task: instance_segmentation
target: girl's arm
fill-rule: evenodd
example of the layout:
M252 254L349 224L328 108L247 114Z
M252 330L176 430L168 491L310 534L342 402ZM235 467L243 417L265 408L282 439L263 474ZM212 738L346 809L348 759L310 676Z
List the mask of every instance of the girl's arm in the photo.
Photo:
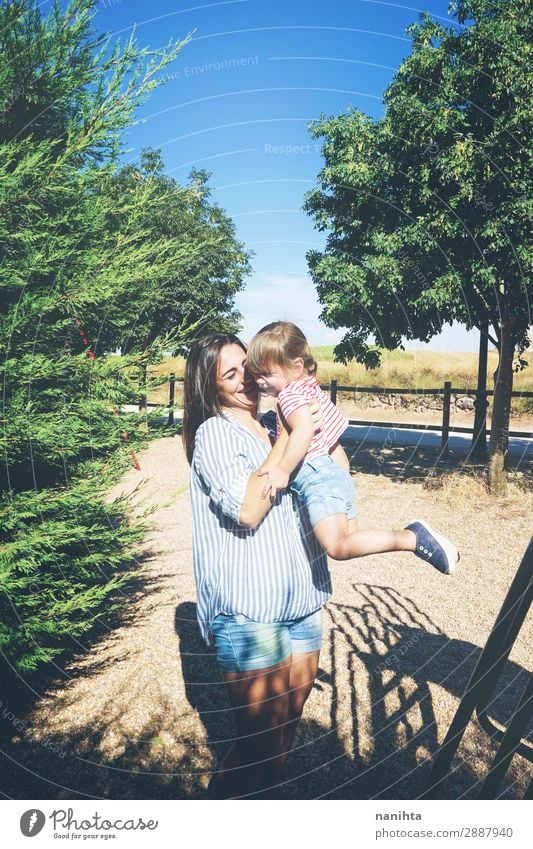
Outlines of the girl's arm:
M315 426L309 406L306 404L292 412L289 421L291 431L286 445L281 456L276 459L271 454L267 459L257 474L263 476L268 475L268 482L263 491L263 499L270 492L285 488L288 484L289 477L305 456L312 441L315 430Z
M281 416L281 429L280 434L270 453L259 470L250 476L242 506L239 522L247 527L253 528L257 526L264 517L272 505L278 488L283 490L287 485L289 475L305 455L315 432L322 426L322 418L319 401L314 400L294 412L290 417L290 425L293 429L290 433L286 422ZM281 462L286 469L294 462L294 465L287 474L285 482L282 486L277 487L271 479L271 475L276 473ZM307 432L310 428L310 436L304 440L304 427ZM269 474L267 485L265 485L263 475ZM300 413L304 414L297 421L296 416ZM279 473L285 475L283 471Z
M314 436L315 428L313 423L309 406L306 404L293 412L289 419L290 433L287 443L282 456L277 465L281 470L289 476L299 464L306 454Z

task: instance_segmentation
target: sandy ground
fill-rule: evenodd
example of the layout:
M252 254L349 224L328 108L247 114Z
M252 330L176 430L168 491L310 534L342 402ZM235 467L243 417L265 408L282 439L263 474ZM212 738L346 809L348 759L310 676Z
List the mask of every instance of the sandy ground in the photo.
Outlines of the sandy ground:
M414 799L423 794L433 755L446 732L528 542L532 501L528 495L499 504L473 497L458 497L422 486L435 461L429 455L400 458L391 451L383 464L347 445L353 459L360 527L400 527L420 516L455 539L462 554L459 572L446 578L409 554L384 555L331 565L334 593L324 615L324 645L317 682L308 702L291 757L271 798ZM178 436L155 440L140 457L141 472L131 469L108 497L140 488L132 495L135 505L157 505L137 566L140 581L129 589L123 615L116 622L101 625L99 638L79 647L77 654L11 727L6 744L12 778L10 794L16 798L203 799L217 757L226 750L233 735L231 716L211 650L201 642L196 624L187 466ZM495 751L495 744L475 719L469 725L439 798L475 798ZM501 729L507 722L528 678L532 626L528 618L519 635L488 713ZM530 762L516 754L501 789L502 798L521 798L533 774Z

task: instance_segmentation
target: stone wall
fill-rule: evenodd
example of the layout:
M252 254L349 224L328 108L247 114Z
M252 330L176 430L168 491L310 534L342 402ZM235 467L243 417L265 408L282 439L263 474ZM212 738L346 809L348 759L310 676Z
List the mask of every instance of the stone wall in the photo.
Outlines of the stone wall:
M425 395L410 395L391 393L369 393L362 391L354 393L340 392L343 399L355 402L356 406L363 409L376 408L407 409L421 412L443 409L443 396ZM451 394L451 409L459 410L465 412L474 412L474 396Z

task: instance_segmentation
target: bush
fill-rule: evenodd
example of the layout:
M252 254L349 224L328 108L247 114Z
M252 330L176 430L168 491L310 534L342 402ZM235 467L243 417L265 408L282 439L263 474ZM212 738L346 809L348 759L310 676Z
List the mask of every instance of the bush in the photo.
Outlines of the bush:
M65 650L79 648L78 638L90 630L101 614L113 610L118 604L120 590L131 576L125 569L135 553L134 544L142 538L144 525L125 520L127 499L119 499L110 505L105 505L101 493L96 490L95 469L92 475L68 489L20 492L11 496L4 495L0 502L0 517L5 541L0 551L0 650L18 671L32 671Z

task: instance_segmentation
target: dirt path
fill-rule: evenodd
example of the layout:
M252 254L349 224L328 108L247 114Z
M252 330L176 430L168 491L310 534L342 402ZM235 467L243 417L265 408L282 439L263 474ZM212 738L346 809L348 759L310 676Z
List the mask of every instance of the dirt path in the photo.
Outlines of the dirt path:
M326 611L320 675L307 707L290 761L273 798L416 798L424 789L431 757L446 731L528 541L532 499L526 496L505 506L468 499L450 506L444 495L423 488L420 475L407 483L396 482L392 468L384 467L381 474L355 473L361 527L401 526L415 517L425 517L456 540L462 553L460 573L448 579L406 554L386 555L331 566L335 593ZM195 619L187 466L178 437L155 440L140 457L141 473L132 469L110 494L133 491L142 479L144 487L134 495L136 503L157 505L137 568L145 586L130 593L123 622L80 651L26 715L24 729L16 728L9 741L15 798L204 798L215 756L226 748L233 732L228 707L211 651L200 641ZM475 796L494 748L477 722L472 722L454 764L456 769L443 791L444 797ZM525 623L500 686L502 693L490 712L497 721L505 723L524 686L530 662L531 622ZM507 798L521 797L531 777L530 763L516 756L505 784Z

